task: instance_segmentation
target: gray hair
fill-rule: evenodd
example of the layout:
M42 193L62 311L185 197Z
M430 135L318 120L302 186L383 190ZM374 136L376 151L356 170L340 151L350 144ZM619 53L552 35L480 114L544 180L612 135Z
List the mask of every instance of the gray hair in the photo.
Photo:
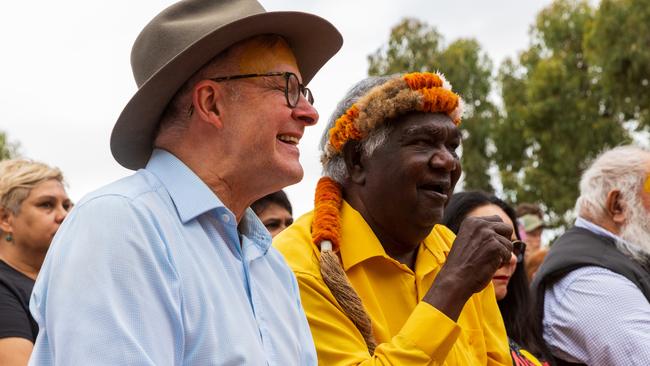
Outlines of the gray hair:
M325 147L329 139L329 130L334 126L337 119L342 115L356 102L373 88L382 84L395 77L395 75L378 77L374 76L363 79L352 87L338 104L331 116L321 138L319 146L323 157L325 156ZM384 143L391 130L390 124L382 124L370 132L366 138L361 141L359 147L365 157L370 157L378 147ZM338 154L327 160L322 158L323 166L323 175L331 178L341 184L349 177L344 160L343 154Z
M636 197L646 178L648 160L650 156L650 151L639 146L631 145L617 147L602 153L597 157L589 168L583 173L580 183L580 195L576 203L576 212L580 215L586 215L596 218L602 218L606 213L605 201L608 194L611 190L616 189L620 191L623 198L627 203L639 198Z

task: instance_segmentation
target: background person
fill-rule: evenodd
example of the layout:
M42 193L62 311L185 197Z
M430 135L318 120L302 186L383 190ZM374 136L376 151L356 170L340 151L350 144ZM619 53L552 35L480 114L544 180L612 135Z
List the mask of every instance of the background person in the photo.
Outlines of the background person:
M584 172L580 181L580 194L576 203L577 218L574 226L555 241L533 281L537 320L542 326L544 338L559 365L577 364L596 365L650 365L650 151L636 146L622 146L603 152Z
M0 161L0 366L22 366L27 365L39 328L29 312L29 298L34 284L53 237L72 206L64 188L62 172L58 169L50 167L42 163L19 159Z
M251 208L259 218L272 236L274 237L287 227L293 223L292 210L291 204L285 192L281 190L265 196L252 203Z
M255 0L184 0L169 6L144 27L132 49L132 69L139 88L117 120L111 138L111 153L122 166L138 171L85 196L61 228L34 287L30 308L41 327L30 362L34 365L316 365L316 355L294 276L281 255L271 247L271 237L249 206L256 199L302 180L298 145L305 129L319 121L311 91L305 86L342 44L341 36L331 24L318 16L297 12L267 12Z
M535 324L530 315L532 305L524 260L526 246L521 244L513 246L513 251L510 261L497 270L492 279L499 308L504 320L507 333L510 340L510 347L515 365L526 365L527 361L537 365L547 364L532 355L542 356L545 351L543 342L532 328ZM462 222L468 217L497 216L503 221L514 229L511 238L514 241L520 240L520 235L516 228L516 217L514 209L504 201L493 195L477 191L455 193L446 208L442 223L457 234Z
M522 240L526 241L527 247L526 260L540 249L542 248L542 236L544 228L544 223L543 212L539 205L531 203L520 203L516 209L517 217L520 225Z
M460 144L461 135L457 125L462 114L462 102L451 90L451 85L438 74L413 72L412 74L368 78L355 85L338 105L325 132L322 159L325 175L317 185L314 211L303 216L275 238L275 244L297 275L302 300L315 342L320 364L329 366L370 365L511 365L506 333L496 302L491 280L500 263L510 259L512 229L494 217L487 219L470 218L462 227L457 237L440 223L444 208L461 174L460 162L456 150Z
M542 248L534 254L529 257L526 262L526 270L529 283L532 282L539 268L542 264L549 250L548 248Z

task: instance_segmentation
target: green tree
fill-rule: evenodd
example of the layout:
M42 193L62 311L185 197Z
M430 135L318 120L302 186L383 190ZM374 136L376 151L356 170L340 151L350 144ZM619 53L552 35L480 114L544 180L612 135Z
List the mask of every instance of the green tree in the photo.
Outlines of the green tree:
M454 91L460 94L465 101L468 110L461 126L464 137L462 156L462 164L465 175L465 188L493 191L488 172L490 165L490 143L489 134L490 126L498 115L497 109L488 99L491 89L492 63L475 39L459 39L445 47L443 37L434 27L415 19L407 18L392 28L388 43L369 56L369 75L383 75L419 71L442 71L454 87Z
M586 38L587 56L591 63L598 66L594 69L594 76L599 78L602 86L607 93L612 96L613 108L618 113L621 120L637 120L639 129L650 128L650 0L603 0L600 5L595 15L594 24Z
M586 37L594 23L595 11L587 1L558 0L539 13L531 33L532 39L530 47L520 55L519 60L507 60L500 66L499 79L502 91L504 117L498 121L491 133L497 148L493 156L499 168L504 190L512 201L542 202L558 224L565 223L566 215L573 207L577 197L580 174L591 159L602 149L630 141L630 136L617 118L613 100L604 88L596 66L591 65L585 55Z
M0 130L0 161L2 160L9 159L17 155L18 145L17 143L10 143L7 138L6 134Z

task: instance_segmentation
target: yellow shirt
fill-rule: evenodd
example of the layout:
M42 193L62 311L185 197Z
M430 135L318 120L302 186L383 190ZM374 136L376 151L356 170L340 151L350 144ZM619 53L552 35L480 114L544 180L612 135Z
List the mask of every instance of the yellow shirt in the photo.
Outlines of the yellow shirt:
M468 300L456 323L432 306L421 301L439 272L454 239L454 234L444 226L437 225L420 246L415 265L415 273L406 266L389 257L372 231L360 214L344 201L341 211L342 236L340 253L343 267L351 283L361 298L372 321L374 335L379 346L371 357L361 334L345 314L325 284L320 273L319 252L311 240L312 213L306 214L275 238L274 244L285 257L296 276L300 287L301 298L311 329L318 355L319 364L327 366L350 365L512 365L505 328L496 301L492 284Z

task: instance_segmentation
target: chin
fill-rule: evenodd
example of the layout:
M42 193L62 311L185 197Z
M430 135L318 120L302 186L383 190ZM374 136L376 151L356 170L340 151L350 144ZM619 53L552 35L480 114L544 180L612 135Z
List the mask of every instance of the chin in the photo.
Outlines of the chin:
M276 167L271 169L271 174L267 175L268 178L274 179L274 183L281 186L277 190L281 189L287 186L295 184L301 181L304 175L304 171L302 167L298 161L294 164L288 164L276 165Z
M441 223L443 218L444 210L442 207L433 210L429 210L420 214L418 222L420 222L422 226L429 226L432 228L437 224Z
M502 288L496 287L495 290L495 294L497 301L501 301L502 300L506 297L507 293L507 289L506 288Z

